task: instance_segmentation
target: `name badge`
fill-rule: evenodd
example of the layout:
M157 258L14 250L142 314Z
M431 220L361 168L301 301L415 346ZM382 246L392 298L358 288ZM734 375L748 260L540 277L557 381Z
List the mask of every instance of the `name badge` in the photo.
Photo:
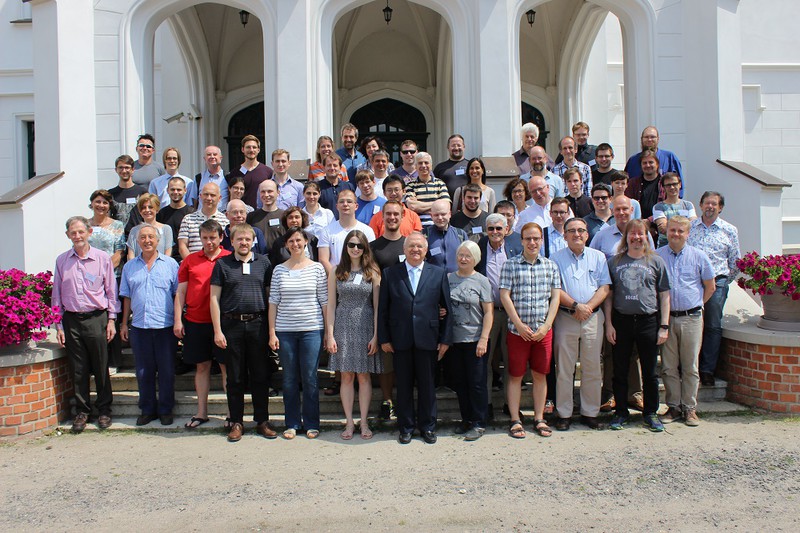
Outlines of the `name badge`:
M280 222L280 220L278 219L270 219L268 223L269 226L271 227L278 226Z
M288 275L292 278L296 278L300 277L301 273L301 271L299 270L289 270Z
M359 273L354 276L353 283L356 284L361 284L363 278L362 274Z
M591 167L596 165L596 160L592 159L586 164Z
M442 251L440 247L436 247L431 249L430 250L431 255L439 255L443 252Z
M689 211L687 210L678 210L679 215L686 217L690 216L689 215Z
M374 215L381 211L381 206L377 205L376 205L374 206L373 207L373 215Z
M242 269L243 275L250 275L250 263L248 262L242 264Z
M126 200L126 204L131 205L135 205L137 200L135 199L137 198L127 198Z
M399 262L404 262L406 260L406 256L403 254L399 254L398 257Z
M473 227L472 230L472 234L481 234L482 232L482 228L478 226L479 227Z
M455 175L458 176L464 175L466 173L466 169L464 168L459 168L455 170Z

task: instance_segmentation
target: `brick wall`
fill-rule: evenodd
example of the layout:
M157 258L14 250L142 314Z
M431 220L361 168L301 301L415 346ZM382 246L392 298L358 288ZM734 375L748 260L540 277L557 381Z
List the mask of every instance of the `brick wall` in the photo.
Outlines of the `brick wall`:
M727 339L723 339L726 358L725 377L728 381L728 400L776 413L789 413L800 414L800 347L769 346Z
M69 402L72 395L72 387L68 358L62 357L49 361L24 365L0 368L0 437L14 437L48 429L54 427L67 416L69 409Z

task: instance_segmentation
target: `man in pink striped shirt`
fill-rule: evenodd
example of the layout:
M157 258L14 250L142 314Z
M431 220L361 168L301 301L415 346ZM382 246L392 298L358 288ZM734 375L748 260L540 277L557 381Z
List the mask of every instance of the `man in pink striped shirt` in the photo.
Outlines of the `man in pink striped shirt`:
M88 240L92 232L89 222L85 217L75 216L66 221L66 234L73 244L72 248L57 257L53 285L52 304L58 307L63 319L57 326L57 336L59 344L66 347L72 363L76 415L72 428L72 433L79 433L84 430L91 412L89 376L94 373L97 396L96 406L99 413L98 424L99 429L107 429L112 424L111 415L112 392L108 364L107 344L115 335L115 320L118 310L117 289L110 256L106 253L90 246Z

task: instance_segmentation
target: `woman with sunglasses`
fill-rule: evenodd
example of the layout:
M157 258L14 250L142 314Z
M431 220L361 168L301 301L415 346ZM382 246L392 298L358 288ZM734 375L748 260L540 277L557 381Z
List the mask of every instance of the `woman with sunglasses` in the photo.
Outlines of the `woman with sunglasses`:
M355 428L353 417L354 394L354 382L357 375L359 384L360 432L362 439L370 439L373 435L368 424L368 413L372 392L371 373L381 374L383 370L382 359L377 353L377 332L376 327L380 277L379 269L373 258L367 237L361 230L352 230L347 235L339 263L328 277L328 321L326 331L326 347L330 354L329 370L341 372L340 396L346 419L346 426L340 437L345 440L352 439Z

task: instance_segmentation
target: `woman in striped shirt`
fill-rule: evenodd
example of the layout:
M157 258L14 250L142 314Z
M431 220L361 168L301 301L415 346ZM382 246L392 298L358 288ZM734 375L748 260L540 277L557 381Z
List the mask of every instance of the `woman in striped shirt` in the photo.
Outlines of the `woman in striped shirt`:
M307 257L304 251L309 240L302 228L292 227L285 233L286 245L291 257L285 262L276 266L272 277L269 300L269 347L278 352L283 370L283 394L285 410L286 428L282 436L287 439L293 439L300 428L304 426L308 439L314 439L319 435L320 415L317 374L320 352L326 320L327 295L327 277L323 266ZM300 382L303 390L301 417Z

